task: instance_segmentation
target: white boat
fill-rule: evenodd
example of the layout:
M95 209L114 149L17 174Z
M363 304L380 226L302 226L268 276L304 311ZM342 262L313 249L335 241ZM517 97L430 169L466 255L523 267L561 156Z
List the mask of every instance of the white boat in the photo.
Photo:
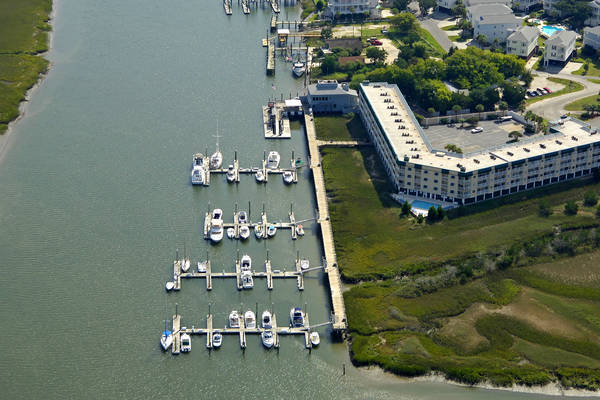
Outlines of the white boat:
M216 152L211 155L209 165L210 165L210 169L216 169L221 168L223 160L223 156L219 149L219 143L218 138L219 140L218 129L218 124L217 126L217 133L215 136L217 140L216 143Z
M318 332L314 331L310 333L310 341L313 346L318 346L320 343L320 337Z
M250 228L247 226L241 226L239 229L239 231L241 239L246 240L250 235Z
M241 259L240 262L240 267L242 272L250 272L251 270L252 261L250 256L248 254L244 254Z
M264 182L265 178L265 177L264 173L262 169L258 169L255 174L255 178L257 182Z
M269 237L273 237L276 233L277 231L277 227L276 229L275 225L269 225L267 230L267 234Z
M301 224L296 226L296 232L298 236L303 236L305 234L303 226Z
M189 334L185 333L184 333L180 335L181 348L181 352L190 352L191 350L191 338Z
M289 184L293 183L293 173L290 171L284 171L282 175L282 176L284 183Z
M243 224L247 224L248 222L248 217L246 212L244 211L239 211L238 214L238 223Z
M304 325L304 313L301 308L297 307L290 309L290 322L292 327L303 327Z
M187 272L189 269L191 264L189 258L185 258L187 259L182 259L180 263L181 267L181 269L183 272Z
M209 232L211 241L216 242L214 243L222 241L224 230L223 225L223 221L222 219L223 213L221 209L214 209L212 213L211 222L211 228Z
M235 181L235 171L233 165L229 165L227 171L226 175L227 181L231 183Z
M277 169L279 166L280 161L280 157L279 153L275 151L271 151L268 156L267 159L267 166L265 166L269 169Z
M228 238L231 239L233 239L235 236L235 229L233 228L228 228L226 233Z
M216 208L218 209L213 209L211 219L214 220L219 219L217 220L222 220L223 214L223 213L222 209L220 209Z
M262 314L261 325L262 323L262 328L267 329L271 329L272 327L272 314L267 310L265 310Z
M194 166L191 173L191 183L194 185L200 185L204 184L205 173L205 169L201 166Z
M244 319L245 327L249 329L255 329L256 327L256 320L254 312L250 310L247 310L244 315Z
M221 346L223 337L222 338L222 334L218 331L214 330L216 331L213 331L212 344L214 348L218 348Z
M174 289L174 282L170 281L168 281L167 283L166 281L165 289L168 291L170 291Z
M305 270L309 268L310 264L308 259L301 259L300 262L300 266L302 270Z
M249 272L242 272L240 279L241 279L243 289L252 289L254 285L252 274Z
M229 327L232 328L239 328L240 326L240 317L239 313L235 310L234 310L230 313L229 318Z
M207 271L207 263L205 262L199 262L201 261L197 262L197 268L198 272L202 273L206 273Z
M193 168L203 166L204 160L204 155L200 153L196 153L193 157Z
M258 238L263 238L263 226L261 225L256 225L254 229L255 229L255 236Z
M173 341L173 337L170 330L164 330L161 336L160 342L163 349L165 352L172 345Z
M306 69L305 63L298 61L297 62L293 64L292 70L293 74L297 77L300 77L305 73Z
M269 348L273 347L274 343L274 339L273 332L269 330L267 330L262 332L261 337L263 345L267 348Z

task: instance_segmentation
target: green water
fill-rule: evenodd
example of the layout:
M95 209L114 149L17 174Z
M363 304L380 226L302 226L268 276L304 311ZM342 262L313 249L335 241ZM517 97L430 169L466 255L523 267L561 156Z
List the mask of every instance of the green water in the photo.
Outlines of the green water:
M303 81L292 79L289 66L280 61L275 78L265 77L265 50L259 45L271 17L268 9L245 17L235 4L233 17L225 17L220 1L94 0L57 0L51 72L35 93L24 117L5 140L0 165L0 262L2 277L0 292L4 350L0 360L3 398L236 398L383 399L390 398L423 399L515 399L525 395L462 388L438 383L411 383L376 371L352 369L345 343L333 343L322 328L322 345L311 353L304 349L302 337L282 337L280 351L265 351L258 338L250 335L245 353L240 349L236 337L226 337L222 349L208 353L202 337L194 337L192 353L175 356L159 351L159 338L165 316L165 303L172 313L177 302L185 326L202 326L210 302L217 326L224 325L229 310L272 307L283 322L292 305L307 305L312 323L327 321L330 311L327 289L319 272L306 279L305 292L297 292L294 280L276 281L274 291L268 292L264 280L257 280L253 291L237 292L233 280L215 281L212 293L206 291L203 280L184 281L182 292L165 294L164 283L170 278L176 249L186 250L195 260L209 252L215 270L232 270L237 249L252 256L258 267L269 249L273 265L290 268L297 251L317 265L321 256L314 225L306 224L307 236L293 243L284 231L270 241L224 242L212 247L201 238L203 215L209 205L221 207L230 219L236 201L244 209L250 200L254 219L264 203L271 219L284 219L292 201L298 219L313 216L315 205L306 170L297 185L285 187L278 176L262 187L247 175L239 185L228 185L223 177L215 176L209 188L192 187L188 182L192 153L214 149L217 120L226 164L237 148L241 166L257 165L264 151L278 150L286 161L293 150L304 158L307 152L300 126L295 126L293 140L268 142L263 139L260 106L271 96L301 92ZM297 18L298 10L288 8L289 18Z

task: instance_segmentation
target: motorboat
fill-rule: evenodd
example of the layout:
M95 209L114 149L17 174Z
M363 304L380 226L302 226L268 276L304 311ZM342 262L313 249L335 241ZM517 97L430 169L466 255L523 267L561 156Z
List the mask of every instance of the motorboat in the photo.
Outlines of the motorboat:
M197 268L198 272L202 273L206 273L207 271L207 263L205 262L199 262L201 261L197 262Z
M223 216L223 212L222 209L216 208L218 209L213 209L211 217L212 220L218 220L216 219L222 220Z
M252 262L251 258L248 254L244 254L246 255L243 255L240 261L240 267L242 272L250 272L251 270L251 266Z
M200 153L196 153L193 157L193 168L203 166L204 162L204 155Z
M233 239L235 236L235 229L230 227L231 228L228 228L226 232L227 236L229 239Z
M229 165L227 171L226 175L227 181L231 183L235 181L235 171L233 165Z
M304 313L300 307L295 307L290 310L290 322L292 327L303 327L304 325Z
M200 185L204 184L205 175L205 171L204 167L200 166L194 166L191 173L191 183L194 185Z
M246 212L244 211L239 211L238 214L238 223L243 224L247 224L248 222L248 217Z
M302 259L301 258L300 263L301 270L306 270L310 267L309 260L307 259Z
M318 346L320 343L320 337L318 332L314 331L310 333L310 341L313 346Z
M251 272L242 272L241 276L242 288L245 289L252 289L254 285L253 278Z
M305 234L303 226L300 224L296 226L296 232L298 236L303 236Z
M269 330L266 330L262 332L261 337L263 345L267 348L269 348L273 347L274 343L274 339L273 332Z
M267 234L269 237L273 237L276 234L277 230L276 226L274 225L269 225L267 229Z
M294 166L295 168L299 168L303 166L304 162L302 158L300 157L298 157L294 162Z
M239 311L233 310L229 315L229 327L232 328L239 328L240 326L240 316L238 312Z
M261 324L262 324L262 328L267 329L271 329L272 327L272 314L267 310L266 310L262 313Z
M172 345L173 341L173 337L171 331L170 331L166 329L164 330L161 336L160 342L163 350L166 351Z
M251 329L255 329L256 327L256 320L254 312L250 310L249 310L245 312L244 316L244 320L245 328Z
M181 352L190 352L191 350L191 338L189 334L185 333L183 333L180 338L181 348Z
M223 338L222 334L218 331L215 330L214 332L213 330L212 343L213 348L217 348L221 347L222 342Z
M239 232L241 239L246 240L250 235L250 228L247 226L242 226L239 228Z
M262 183L260 182L264 182L265 178L264 172L262 169L258 169L255 174L255 178L257 182Z
M222 165L223 160L223 156L219 149L219 143L218 138L219 140L218 129L218 124L217 126L217 133L215 136L217 140L216 141L216 152L211 155L209 163L210 167L210 169L219 169Z
M282 176L284 183L289 184L293 183L293 173L290 171L284 171L282 175Z
M301 77L305 72L306 71L306 67L305 63L298 61L294 63L292 69L293 74L297 77Z
M280 157L279 153L275 151L271 151L268 156L267 159L267 168L270 169L277 169L279 166L280 161Z
M263 233L263 226L259 224L260 225L256 225L254 229L255 229L255 236L258 238L262 238L264 234Z
M167 281L165 287L166 291L170 291L174 289L174 282L170 281Z
M187 259L183 259L180 261L181 269L183 272L187 272L190 268L191 263L189 258L185 258Z
M223 225L223 221L222 219L223 213L221 209L214 209L212 213L211 221L210 238L212 242L218 242L222 240L224 231Z

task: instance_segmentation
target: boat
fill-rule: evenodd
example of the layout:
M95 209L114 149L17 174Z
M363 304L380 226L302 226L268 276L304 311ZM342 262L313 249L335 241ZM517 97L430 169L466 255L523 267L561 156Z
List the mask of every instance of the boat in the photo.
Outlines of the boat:
M264 172L262 169L258 169L255 174L255 178L257 182L264 182L265 178Z
M163 351L167 351L168 348L172 345L173 341L173 337L171 331L170 331L166 329L164 330L161 336L160 342L163 349Z
M170 281L168 281L167 283L166 281L165 289L168 291L170 291L174 289L174 282Z
M268 156L267 159L267 168L270 169L277 169L279 166L280 161L280 157L279 153L275 151L271 151Z
M253 278L251 272L242 272L241 276L242 288L245 289L252 289L254 285Z
M214 348L218 348L221 346L223 337L221 333L220 332L215 330L214 332L213 330L212 343L212 344Z
M240 326L240 317L238 311L234 310L229 314L229 327L232 328L239 328Z
M202 167L204 163L204 155L200 153L196 153L193 157L193 168L198 167Z
M305 63L298 61L294 63L292 69L293 74L297 77L301 77L305 72L306 71L306 67Z
M304 162L302 158L300 157L296 158L296 159L294 163L296 168L299 168L303 166Z
M301 259L300 262L300 266L302 270L305 270L309 268L310 264L308 259Z
M235 236L235 229L233 228L228 228L226 232L227 236L229 239L233 239Z
M181 269L183 272L187 272L189 269L191 264L189 258L185 258L187 259L183 259L180 261Z
M267 310L265 310L262 314L262 320L261 318L262 328L267 329L271 329L272 327L272 314Z
M269 348L273 347L274 343L273 331L267 330L262 332L261 337L263 345L267 348Z
M293 173L290 171L284 171L282 175L282 176L284 183L289 184L293 183Z
M200 185L204 184L205 175L205 171L204 167L200 166L194 166L191 173L191 183L194 185Z
M269 225L267 230L267 234L269 237L273 237L276 233L277 231L277 227L276 229L275 225Z
M211 155L209 165L210 165L210 169L219 169L222 165L223 160L223 156L219 149L219 144L218 137L219 139L218 130L218 124L217 126L217 133L215 136L217 140L216 143L216 152Z
M248 238L250 234L250 228L247 226L241 226L239 229L240 238L244 240Z
M247 224L248 222L248 217L246 212L244 211L239 211L238 214L238 223L243 224Z
M213 220L217 219L222 220L223 214L223 213L222 209L217 209L219 208L212 210L212 214L211 219Z
M318 332L314 331L310 333L310 341L313 346L318 346L320 343L320 337Z
M240 261L241 269L242 272L250 272L251 270L251 266L252 262L251 258L248 254L244 254L241 259Z
M251 329L255 329L256 327L256 320L254 312L250 310L249 310L244 314L244 318L245 328Z
M216 243L221 241L223 237L224 230L222 216L223 214L221 209L214 209L212 213L211 223L210 236L211 241Z
M303 327L304 325L304 313L300 307L295 307L290 310L290 322L293 328L294 327Z
M302 236L305 234L303 226L301 224L296 226L296 231L297 235Z
M257 238L262 238L263 236L263 226L259 224L260 225L256 225L254 229L255 229L255 234Z
M199 262L201 261L197 262L197 268L198 272L202 273L206 273L207 271L207 263L205 262Z
M183 333L180 338L181 348L181 352L190 352L191 350L191 338L189 334L185 333Z
M227 171L226 175L227 181L231 183L235 181L235 171L233 165L229 165Z

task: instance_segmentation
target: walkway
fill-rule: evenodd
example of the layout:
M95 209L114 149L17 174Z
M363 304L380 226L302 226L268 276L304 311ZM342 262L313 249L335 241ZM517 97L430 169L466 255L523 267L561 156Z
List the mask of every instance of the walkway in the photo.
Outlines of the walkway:
M332 140L328 141L320 140L315 139L316 143L318 147L348 147L369 146L373 145L367 141L358 141L354 140L346 141L336 141Z

